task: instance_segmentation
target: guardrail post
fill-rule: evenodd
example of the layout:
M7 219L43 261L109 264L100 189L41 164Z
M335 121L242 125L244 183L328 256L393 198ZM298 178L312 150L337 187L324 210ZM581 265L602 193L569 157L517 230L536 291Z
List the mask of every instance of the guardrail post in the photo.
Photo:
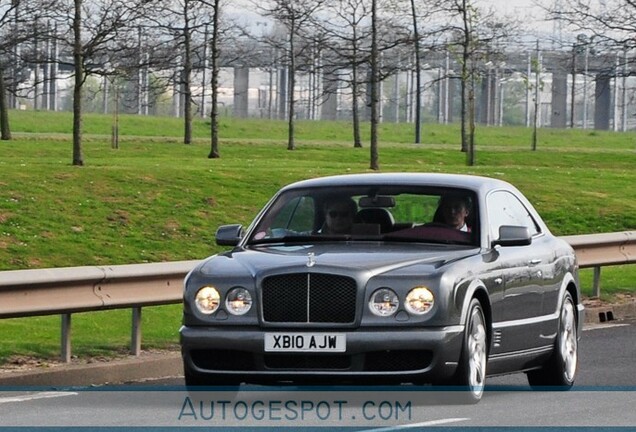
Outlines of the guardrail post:
M70 363L71 361L71 314L61 314L61 359L63 362Z
M131 353L136 356L139 356L141 351L142 325L141 321L142 309L141 307L133 307L132 310L132 322L131 345Z
M601 268L600 266L596 266L594 267L593 268L593 285L592 296L595 297L600 297L600 286Z

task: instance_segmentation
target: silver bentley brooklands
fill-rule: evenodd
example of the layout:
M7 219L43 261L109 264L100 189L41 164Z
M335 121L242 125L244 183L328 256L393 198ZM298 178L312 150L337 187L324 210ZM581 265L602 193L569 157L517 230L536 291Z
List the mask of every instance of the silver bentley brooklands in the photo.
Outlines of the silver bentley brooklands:
M554 386L565 390L573 385L576 376L578 343L583 317L576 258L570 245L553 235L528 200L510 183L486 177L443 174L394 173L342 175L301 181L281 188L247 228L231 224L217 228L216 242L232 249L202 261L185 278L183 323L180 334L186 386L249 383L401 383L463 386L473 403L482 397L486 376L525 371L532 387Z

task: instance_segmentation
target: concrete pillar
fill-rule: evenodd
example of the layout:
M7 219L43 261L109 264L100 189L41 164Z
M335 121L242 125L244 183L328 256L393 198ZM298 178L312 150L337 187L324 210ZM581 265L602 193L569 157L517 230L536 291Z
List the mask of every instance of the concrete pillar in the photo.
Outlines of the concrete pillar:
M371 121L371 117L372 97L371 99L372 91L372 75L370 70L367 71L367 75L365 96L365 102L364 107L365 108L361 107L360 114L361 120L367 121ZM380 94L379 96L381 101Z
M609 130L611 106L611 94L610 77L605 75L597 75L595 79L596 86L595 93L595 103L594 124L594 128L598 130Z
M396 71L391 80L390 83L387 83L392 94L392 97L389 97L385 108L386 114L386 121L399 122L399 113L401 104L400 99L400 72Z
M323 76L323 94L321 108L320 120L337 120L337 113L338 103L337 97L338 81L337 74L330 70L326 70Z
M567 80L567 73L553 73L552 82L552 101L551 105L552 109L551 118L551 127L556 128L566 128L568 116L567 115L567 95L568 91Z
M238 118L248 118L248 109L249 105L248 101L249 87L249 67L234 67L234 82L233 115Z
M280 119L286 119L287 115L288 99L288 84L287 75L288 69L284 67L279 70L279 87L278 99L279 105L278 114Z
M497 82L496 75L490 70L488 70L484 78L481 82L481 89L479 101L476 102L478 113L476 116L479 123L486 125L491 125L495 124L496 103Z
M452 123L454 119L454 100L456 96L461 97L461 79L447 79L447 87L445 98L444 108L446 112L446 119L447 123Z

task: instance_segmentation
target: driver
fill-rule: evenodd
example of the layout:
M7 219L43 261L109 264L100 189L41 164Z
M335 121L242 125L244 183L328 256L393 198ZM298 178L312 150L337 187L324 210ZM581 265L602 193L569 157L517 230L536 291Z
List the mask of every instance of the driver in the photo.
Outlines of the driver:
M338 197L328 200L324 206L325 222L321 229L318 232L322 234L350 234L353 226L355 215L357 211L357 206L354 200L349 197Z

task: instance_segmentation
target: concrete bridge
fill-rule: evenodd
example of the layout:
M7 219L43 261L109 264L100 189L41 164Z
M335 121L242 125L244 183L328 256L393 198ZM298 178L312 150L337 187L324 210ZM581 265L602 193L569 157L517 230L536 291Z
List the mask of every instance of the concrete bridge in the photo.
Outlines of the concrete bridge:
M507 109L514 107L524 114L515 123L530 126L533 122L536 107L539 126L627 130L636 110L631 101L636 95L635 70L625 53L592 54L589 49L562 51L542 51L526 48L515 52L511 49L478 64L477 99L477 120L484 125L509 125L505 118ZM285 119L288 99L288 71L282 58L283 51L251 41L244 44L238 43L222 51L223 72L220 83L221 102L232 115L239 117L253 116ZM347 83L348 69L328 69L318 47L314 54L303 57L294 94L298 118L332 120L350 118L351 98ZM459 115L460 81L458 75L461 66L449 52L423 52L423 67L422 105L428 122L448 123L457 120ZM403 51L392 58L385 56L384 63L392 68L382 84L382 121L413 122L415 109L415 73L411 54ZM40 89L42 100L38 106L37 97L30 96L35 108L56 109L57 87L69 89L69 82L62 85L53 83L69 78L73 64L62 52L57 63L42 64L39 76L52 77L44 90ZM196 53L194 99L201 116L210 112L209 64L206 53ZM135 108L131 112L148 113L148 73L163 73L146 70L132 78L128 92ZM173 109L175 115L179 115L183 106L178 86L175 82ZM46 70L56 64L55 74ZM38 70L38 65L31 65L31 71ZM169 76L179 75L167 70Z
M480 123L488 125L502 125L505 105L525 106L526 126L530 126L536 99L539 110L539 126L563 128L572 126L602 130L626 130L635 107L630 105L629 97L636 89L629 77L635 74L633 68L624 54L591 55L587 52L546 51L529 50L521 53L507 53L494 61L480 62L477 96L477 118ZM233 66L233 115L240 117L255 115L284 118L288 73L286 68L251 57L251 65ZM350 100L343 88L343 81L337 76L347 75L347 71L335 71L326 73L316 63L306 68L307 72L299 72L298 86L293 93L301 108L300 117L331 120L345 118ZM435 111L438 123L447 123L457 119L460 93L459 71L460 65L449 55L431 54L424 56L424 107L431 112ZM414 87L414 72L411 62L405 61L383 82L383 121L413 121ZM516 84L524 89L525 97L516 101L506 99L505 88ZM249 97L255 85L260 89L258 100ZM541 72L537 75L538 64Z

